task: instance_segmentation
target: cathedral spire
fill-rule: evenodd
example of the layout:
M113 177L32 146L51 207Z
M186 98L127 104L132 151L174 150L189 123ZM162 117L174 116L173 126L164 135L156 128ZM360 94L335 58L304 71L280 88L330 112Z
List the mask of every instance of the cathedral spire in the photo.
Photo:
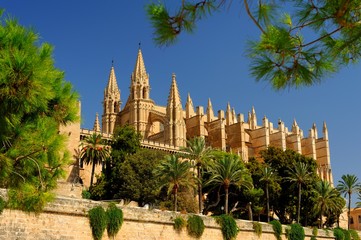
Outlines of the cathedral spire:
M318 133L317 128L315 123L314 122L312 128L314 132L315 139L318 139Z
M194 116L195 114L193 103L189 93L188 93L186 105L186 118L189 118Z
M101 131L99 121L99 117L97 112L96 115L96 116L93 128L93 131L98 132L100 132Z
M214 120L215 119L214 114L213 108L212 105L210 98L208 98L207 114L207 121L210 122Z
M120 92L118 87L113 64L113 60L112 62L112 65L109 76L107 86L105 90L105 95L109 96L114 94L117 95L119 94L120 97Z
M178 107L180 105L181 107L181 101L179 92L176 80L176 76L173 72L172 77L172 82L170 91L168 99L168 106Z
M229 125L233 124L233 120L231 108L229 101L227 104L226 113L226 124Z
M183 111L179 92L176 80L176 76L173 72L172 77L172 82L169 94L166 112L167 123L165 125L164 134L165 140L169 145L176 146L185 146L186 142L186 129L183 115Z
M141 99L149 99L150 91L149 80L149 76L146 70L144 62L142 53L141 48L139 48L134 70L131 76L131 87L130 100Z
M148 74L147 74L143 58L141 49L139 46L136 62L132 76L132 81L142 83L148 85L149 83Z
M103 108L102 123L102 131L105 133L109 134L113 133L114 128L115 126L115 122L116 116L120 111L121 105L120 90L119 90L116 78L114 67L113 65L113 61L112 60L112 65L110 71L108 82L106 87L104 90Z
M328 129L326 123L327 122L323 122L323 139L328 140Z
M232 108L232 113L233 123L237 123L237 118L235 110L235 108Z

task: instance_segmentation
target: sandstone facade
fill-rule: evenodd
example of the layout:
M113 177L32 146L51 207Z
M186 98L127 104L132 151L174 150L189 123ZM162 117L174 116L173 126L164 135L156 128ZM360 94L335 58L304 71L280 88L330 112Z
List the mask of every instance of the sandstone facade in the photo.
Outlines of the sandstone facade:
M280 148L284 150L291 149L306 156L314 158L318 165L318 172L322 179L326 180L333 184L333 178L331 169L328 130L325 122L322 129L323 136L319 138L317 128L315 124L308 130L308 136L305 136L295 119L290 130L286 127L284 122L279 120L275 127L265 116L259 124L254 106L248 114L246 120L244 114L237 114L228 102L225 112L221 109L215 114L210 98L205 112L203 106L194 107L189 93L184 108L183 107L177 84L176 75L172 74L168 99L166 106L157 105L150 97L150 77L146 69L141 49L139 48L133 72L130 79L129 95L123 107L114 67L111 67L107 84L104 90L103 111L100 122L97 114L94 125L91 130L77 128L77 129L66 130L73 141L77 141L94 132L102 133L104 138L110 138L115 128L127 124L132 125L143 136L142 147L164 150L170 153L178 151L180 147L186 146L186 141L197 136L204 137L209 146L238 154L246 161L251 157L258 157L260 151L272 146ZM89 171L85 168L79 172L83 179L89 179Z

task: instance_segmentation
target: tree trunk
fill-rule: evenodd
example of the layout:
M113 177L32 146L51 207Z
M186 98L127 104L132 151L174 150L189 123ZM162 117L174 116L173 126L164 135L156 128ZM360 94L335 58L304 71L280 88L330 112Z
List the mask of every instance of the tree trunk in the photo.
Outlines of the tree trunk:
M177 209L177 188L175 188L174 191L174 210L176 213Z
M229 191L228 187L225 187L225 214L228 214L228 199Z
M197 165L197 176L199 181L198 184L198 193L199 209L199 213L202 213L203 204L202 203L202 185L201 180L202 182L201 170L201 166Z
M350 228L350 215L351 201L351 195L349 192L348 197L348 226L347 230L351 229Z
M300 216L301 200L301 184L299 184L298 200L298 204L297 217L297 222L299 225L300 220Z
M319 228L322 229L323 223L322 219L323 213L322 209L320 212L320 224Z
M270 222L270 218L269 214L270 216L269 200L269 194L268 187L268 183L266 183L266 197L267 203L266 207L267 215L267 222Z
M95 169L95 164L93 159L92 164L92 169L91 173L90 186L89 186L90 188L93 184L93 180Z

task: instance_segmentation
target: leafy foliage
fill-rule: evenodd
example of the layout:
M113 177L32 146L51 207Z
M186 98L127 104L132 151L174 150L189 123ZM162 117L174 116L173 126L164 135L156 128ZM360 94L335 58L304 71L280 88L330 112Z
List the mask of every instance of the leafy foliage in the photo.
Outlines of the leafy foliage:
M335 228L333 231L335 239L338 240L344 240L345 238L345 236L343 230L340 228Z
M253 187L251 179L247 177L249 174L242 161L237 155L228 154L219 159L216 159L208 164L207 169L210 175L210 179L206 183L206 185L218 186L222 186L225 191L225 202L224 209L226 214L228 214L228 201L229 189L231 185L232 185L238 188L242 186L248 189Z
M265 164L270 167L276 172L280 179L278 183L280 187L276 192L272 192L272 196L270 199L270 205L272 205L274 211L281 223L286 224L292 223L292 221L297 219L298 213L296 206L299 206L299 197L293 193L299 190L297 183L289 185L291 181L287 180L292 178L296 180L291 174L297 170L290 171L297 165L297 162L305 164L308 168L308 184L301 187L301 209L300 222L307 226L309 222L311 223L317 221L317 216L314 216L314 211L312 208L314 205L314 199L315 199L313 190L314 186L319 179L316 171L317 167L316 161L314 159L306 157L294 151L288 149L284 151L278 148L270 147L268 149L261 152L262 160L263 158Z
M88 190L84 189L82 191L82 198L85 199L90 199L91 198L91 194Z
M340 67L356 62L360 59L361 46L360 42L361 32L360 21L359 0L343 1L285 1L281 0L273 1L263 1L259 4L249 4L249 1L245 0L240 9L244 9L250 20L260 30L260 37L258 41L252 41L249 48L249 55L251 62L251 74L259 81L264 80L270 83L276 89L282 89L290 87L310 86L319 83L325 75L337 71ZM181 1L180 7L173 9L175 13L171 13L164 3L150 3L147 7L147 13L154 29L154 41L160 45L169 45L175 43L181 31L192 33L196 27L196 22L223 8L227 4L236 4L231 1L223 0L216 1L212 0L199 0L197 1ZM288 6L282 8L278 6Z
M21 191L13 189L9 189L8 192L9 201L7 205L8 207L14 209L18 209L27 212L31 212L40 213L48 202L52 201L54 199L54 195L52 193L46 192L40 192L35 189L33 185L29 184L27 184L22 186Z
M216 221L221 227L223 237L225 240L229 240L236 239L237 235L238 235L239 229L236 222L233 217L229 215L223 214L224 215L216 216L215 219Z
M93 208L88 212L89 216L90 227L91 227L93 238L96 240L101 240L104 232L108 224L107 215L103 207L102 206L98 206Z
M320 223L319 227L322 228L323 226L322 219L322 215L323 217L325 213L342 212L342 210L345 205L345 200L340 195L340 193L327 182L322 180L317 182L314 189L315 195L315 203L314 208L315 212L319 214Z
M304 230L302 226L298 224L291 224L290 226L290 230L288 234L288 239L291 240L304 240L305 238L305 234Z
M272 226L274 233L275 236L277 240L281 240L282 239L281 235L282 237L282 227L281 223L277 220L272 220L270 223Z
M106 142L102 139L102 135L100 134L94 133L91 135L86 137L82 145L83 146L81 152L80 156L81 158L81 163L92 164L92 168L90 180L90 186L94 185L93 184L93 180L94 176L95 166L101 164L105 165L104 164L107 158L109 158L110 154L109 147L103 145L106 145Z
M262 225L258 222L253 222L252 225L253 223L253 228L258 237L260 237L262 234Z
M360 238L356 230L352 229L350 229L349 232L352 240L360 240Z
M123 223L123 214L122 210L115 205L115 203L110 203L106 211L108 225L107 223L107 233L109 238L113 238L113 240L119 231Z
M124 161L118 163L113 167L113 171L110 176L110 186L111 195L115 198L120 198L138 202L142 207L146 204L153 204L160 200L159 195L159 179L155 177L153 171L156 165L158 165L165 155L165 153L159 151L144 149L139 149L136 153L126 156Z
M312 230L312 235L315 237L317 237L318 233L318 228L317 227L313 227Z
M53 47L47 43L39 44L39 37L37 33L18 24L15 19L6 18L0 15L0 53L1 57L0 66L0 186L10 189L9 200L9 207L22 209L28 211L41 211L47 201L52 199L50 191L56 187L57 180L65 175L64 168L70 161L70 157L65 147L66 136L58 134L59 126L77 120L78 105L77 104L78 96L73 90L71 84L64 80L64 73L55 67L52 55Z
M187 230L189 235L194 237L199 238L201 237L204 231L205 227L203 220L200 216L196 215L193 215L189 217L187 221Z
M183 161L175 155L169 155L171 156L166 156L165 160L160 163L154 170L154 176L160 180L160 188L168 186L168 193L172 193L174 200L174 211L177 211L177 197L178 191L180 187L185 187L190 188L194 187L196 182L190 170L190 163L187 161Z
M342 194L344 195L344 197L348 196L348 230L350 227L350 221L351 201L351 197L353 193L360 190L361 186L360 182L359 182L357 177L355 175L345 174L347 175L342 175L341 179L338 184L337 187L338 191Z
M186 228L187 222L182 216L177 216L174 220L174 229L177 231L181 231L185 226Z
M286 178L291 182L293 182L298 185L297 186L298 190L298 196L297 215L297 223L299 223L300 219L301 199L301 191L302 185L303 185L307 184L310 180L311 179L312 171L309 170L309 166L305 163L301 162L296 162L295 166L292 168L290 168L289 175L290 176Z
M186 159L190 159L195 161L196 168L197 170L198 186L198 208L199 212L201 212L203 208L202 201L203 203L202 182L202 169L206 166L208 161L213 157L213 152L211 148L206 146L205 138L201 137L195 137L190 140L187 141L187 147L183 147L179 149L186 154L181 154L181 156Z

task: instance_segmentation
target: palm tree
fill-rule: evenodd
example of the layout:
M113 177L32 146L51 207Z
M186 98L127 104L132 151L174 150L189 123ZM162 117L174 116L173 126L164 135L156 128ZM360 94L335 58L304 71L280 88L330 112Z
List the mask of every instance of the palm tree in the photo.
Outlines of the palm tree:
M303 185L308 182L311 176L312 172L310 169L308 164L301 162L296 162L295 166L291 169L288 172L290 176L286 178L288 181L296 183L298 190L298 197L297 216L297 223L299 223L300 219L301 198L301 194L302 186Z
M160 188L165 187L163 186L168 186L168 193L172 192L174 199L174 211L177 211L177 197L178 191L180 187L195 187L195 179L190 169L191 165L190 165L189 161L182 161L175 155L168 155L154 170L155 177L160 179Z
M358 191L359 190L361 186L359 182L358 183L358 179L355 175L345 174L347 175L342 175L342 182L341 180L337 181L340 183L337 185L337 189L341 192L339 193L343 194L345 198L347 194L348 196L348 230L349 228L350 222L350 218L351 200L351 196L354 191Z
M206 185L223 186L225 193L225 213L228 214L228 201L229 189L231 185L233 185L239 188L243 186L249 189L253 187L251 180L248 180L251 178L246 178L248 173L238 156L228 154L223 156L223 158L219 159L209 163L207 169L210 175L210 179L206 183Z
M199 209L199 213L201 213L203 207L202 204L202 195L203 197L202 190L202 179L201 168L205 166L205 164L212 156L212 150L211 148L206 146L205 138L201 137L196 137L186 142L188 147L184 147L180 149L182 151L186 153L183 157L188 158L194 160L196 165L198 181L198 193Z
M95 165L102 164L104 163L106 159L110 156L109 147L105 146L104 142L102 138L101 134L93 133L93 134L85 138L84 142L80 145L82 146L81 153L80 158L81 156L81 161L85 162L87 164L92 164L92 168L90 182L90 186L94 185L93 184L94 173L95 169Z
M269 211L270 213L269 200L269 184L276 180L277 176L273 170L269 167L266 167L262 169L262 176L260 179L260 181L265 183L266 184L265 188L266 192L266 199L267 203L266 207L267 215L267 222L271 221L270 220Z
M356 202L356 208L361 208L361 187L358 191L358 198L356 199L360 200L360 202Z
M329 184L329 182L321 180L317 182L313 191L316 195L315 200L316 204L314 206L314 210L319 213L320 223L319 227L322 228L323 225L322 218L326 212L340 212L344 206L345 201L344 200L340 195L338 191Z

